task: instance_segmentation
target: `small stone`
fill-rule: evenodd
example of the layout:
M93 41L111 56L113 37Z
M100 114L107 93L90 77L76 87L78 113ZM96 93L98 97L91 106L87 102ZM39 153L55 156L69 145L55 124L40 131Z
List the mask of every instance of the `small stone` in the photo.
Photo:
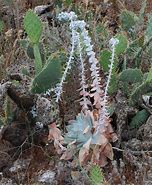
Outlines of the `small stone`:
M47 170L47 171L40 173L42 174L38 177L38 181L44 183L50 183L51 184L54 180L55 176L55 172L51 171L52 170Z
M80 177L80 172L78 171L71 171L71 176L73 180L78 180Z

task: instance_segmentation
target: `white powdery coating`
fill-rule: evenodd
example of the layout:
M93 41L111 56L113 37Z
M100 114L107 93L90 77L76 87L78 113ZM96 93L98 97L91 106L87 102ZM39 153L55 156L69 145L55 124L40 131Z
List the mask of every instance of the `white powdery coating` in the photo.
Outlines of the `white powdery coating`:
M73 12L71 11L70 13L66 12L61 12L58 16L58 18L61 22L62 20L67 21L76 20L77 19L77 15Z
M80 29L80 31L83 31L85 29L86 23L82 20L83 21L77 20L73 21L73 23L74 24L70 25L70 29L73 30L73 29L76 30Z
M87 54L87 55L89 58L89 62L91 66L90 71L91 69L91 76L93 80L92 87L92 91L93 91L95 92L91 95L94 96L95 102L94 100L94 105L95 105L99 108L100 108L101 102L102 101L101 96L102 91L101 88L101 79L99 73L100 69L98 65L99 65L99 62L95 56L95 52L93 50L93 45L91 43L91 39L88 34L88 32L85 28L81 34L83 38L83 42L85 46L85 50Z
M108 98L108 90L112 74L113 65L114 65L115 49L116 45L120 42L118 41L120 40L113 38L109 41L109 43L111 46L112 51L112 55L110 60L111 62L109 68L109 73L106 86L105 89L104 95L103 97L102 106L103 106L101 110L99 121L99 125L98 129L100 126L100 129L104 130L104 128L108 118L109 118L109 114L107 110L108 110L108 104L107 106Z
M88 88L88 84L86 83L85 68L84 60L82 56L82 48L80 39L80 35L79 33L78 45L78 49L80 61L80 83L81 87L80 91L80 95L82 95L82 97L80 101L80 105L82 106L82 111L84 112L88 110L88 105L92 104L91 103L88 99L87 96L88 98L89 94L86 90Z
M55 92L56 92L57 97L56 101L58 102L60 98L60 96L62 92L63 86L67 73L71 66L72 56L73 58L74 47L76 44L80 51L81 50L83 49L80 46L80 39L78 39L78 34L80 33L84 47L86 53L89 58L89 62L91 65L91 69L90 67L91 72L91 76L93 80L92 87L92 91L94 91L95 92L91 94L92 97L93 95L95 100L94 105L97 105L98 103L98 107L100 107L101 101L101 84L100 86L101 79L99 73L100 70L98 64L99 66L99 63L95 56L95 52L93 50L93 46L91 43L91 39L89 36L88 32L85 27L86 27L86 23L82 20L75 20L77 19L77 15L73 12L68 12L70 13L64 12L63 12L59 14L58 18L61 22L61 20L70 21L70 26L69 26L72 31L72 47L68 63L63 75L61 81L58 85ZM79 58L80 56L81 67L85 67L83 66L82 65L82 55L80 54ZM83 92L81 92L85 94L85 97L87 93L85 90L83 86L82 88ZM86 86L82 83L84 83L84 79L81 79L81 85L84 86ZM84 101L85 105L83 105L87 108L86 104L86 100ZM82 78L84 77L84 74L82 74ZM81 53L82 51L78 52Z
M68 62L67 61L67 65L64 71L63 75L59 84L57 84L57 86L55 90L56 96L56 101L57 103L60 99L63 89L63 85L65 81L67 74L69 70L70 68L71 70L71 65L73 57L74 51L75 46L77 42L77 35L75 30L73 28L72 30L72 46ZM71 23L70 24L72 28L72 26L74 21L71 19Z

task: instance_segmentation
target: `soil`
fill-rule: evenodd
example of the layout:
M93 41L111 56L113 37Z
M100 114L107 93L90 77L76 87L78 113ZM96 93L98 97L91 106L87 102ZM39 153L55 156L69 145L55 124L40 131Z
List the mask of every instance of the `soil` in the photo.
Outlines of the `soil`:
M1 127L0 134L0 185L40 185L44 184L57 185L78 185L80 184L89 185L90 183L88 176L83 168L77 165L77 161L66 161L60 160L60 155L57 155L53 142L48 140L48 124L44 125L42 129L40 125L36 124L31 112L32 108L39 97L28 92L29 84L29 79L20 75L20 72L23 66L31 70L30 73L33 74L33 63L29 60L21 49L16 41L17 37L26 38L22 29L23 17L28 8L33 8L36 6L49 3L51 1L29 0L20 0L8 5L5 4L3 0L0 0L0 16L5 22L5 37L0 35L0 55L3 55L5 62L1 67L0 72L0 78L2 85L10 81L16 80L21 82L20 86L8 85L0 99L0 115L5 115L6 113L2 107L4 103L6 96L14 113L12 120L7 120L5 124ZM131 129L128 124L129 121L138 110L128 105L127 97L122 91L118 91L113 98L115 102L115 111L112 117L112 125L119 139L113 144L114 156L114 161L108 161L108 165L102 168L105 176L105 185L151 185L152 183L152 124L152 115L148 118L147 122L137 129ZM54 112L54 110L47 112L47 116L45 122L53 123L55 114L60 124L60 127L65 131L68 120L74 119L76 114L80 112L79 99L79 94L77 91L79 84L77 80L78 73L75 69L75 74L70 76L68 80L70 82L64 88L63 100L59 106L59 112ZM116 0L111 0L112 6L105 11L101 6L99 13L105 16L109 24L109 28L114 34L119 26L119 16L122 6L125 6L128 10L139 11L142 1L135 0L135 1L126 0L119 4ZM152 2L149 0L147 8L148 13L152 8ZM95 6L97 9L101 1L94 1ZM42 114L44 109L40 103L39 109ZM17 34L21 30L20 35Z

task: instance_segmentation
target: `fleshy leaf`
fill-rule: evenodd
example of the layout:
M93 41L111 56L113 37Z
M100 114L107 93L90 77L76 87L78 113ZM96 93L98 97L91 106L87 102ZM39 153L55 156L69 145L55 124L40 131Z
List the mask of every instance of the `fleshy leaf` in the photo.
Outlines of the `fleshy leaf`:
M25 16L24 21L24 26L25 30L27 33L30 39L33 44L37 44L38 43L42 33L42 25L41 21L37 15L31 10L28 10L28 11Z
M128 46L128 42L127 37L123 34L120 34L116 35L115 39L116 37L119 41L120 42L116 45L115 49L116 47L115 51L115 54L118 56L126 51L126 50Z

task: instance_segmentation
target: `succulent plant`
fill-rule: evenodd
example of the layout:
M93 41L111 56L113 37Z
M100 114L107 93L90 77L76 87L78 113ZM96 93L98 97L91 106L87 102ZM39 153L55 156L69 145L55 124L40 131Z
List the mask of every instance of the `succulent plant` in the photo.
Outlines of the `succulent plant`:
M48 59L48 60L42 70L34 79L32 83L32 85L31 89L32 93L43 93L47 91L48 89L53 88L56 84L57 83L59 82L61 75L61 60L59 56L55 56L53 57Z
M142 102L142 95L144 95L152 91L152 80L150 81L145 80L147 81L144 82L140 85L132 92L131 97L131 103L134 105L140 105Z
M150 15L148 21L147 30L146 31L146 35L148 38L152 37L152 15Z
M35 62L36 74L38 74L42 69L42 61L40 52L39 47L39 43L42 33L42 24L38 16L31 10L29 10L26 14L24 20L24 26L26 33L27 31L28 37L29 37L31 42L33 45L34 54Z
M122 55L126 50L128 46L128 41L126 36L124 35L126 34L118 34L114 37L119 40L119 42L116 46L115 51L115 53L118 57L121 53Z
M121 13L120 18L122 26L122 28L126 31L130 31L130 29L132 29L135 25L139 19L137 15L131 11L125 10L124 9Z
M87 160L90 160L88 159L91 158L90 161L91 160L93 164L97 164L104 167L107 162L107 158L111 159L112 161L113 157L113 153L111 144L108 141L108 139L104 133L98 132L97 131L95 128L97 123L96 122L93 115L89 110L85 115L82 111L76 118L76 120L71 121L71 124L67 126L67 132L64 139L65 143L69 145L67 146L71 146L74 145L79 153L79 160L82 165ZM88 156L90 157L87 159L87 157ZM91 150L92 152L92 153L90 152ZM99 153L98 154L98 155L95 154ZM64 158L65 157L61 158L64 159ZM90 156L88 155L91 154Z
M79 146L80 147L84 146L82 145L84 144L90 139L93 135L92 136L93 123L92 119L89 114L87 115L82 114L84 113L80 113L76 118L76 120L72 120L70 123L71 124L67 126L67 132L65 136L65 139L64 139L66 143L70 143L71 142L76 141L76 142ZM87 131L85 134L85 130L87 127Z
M150 115L150 113L145 109L142 110L137 112L136 114L132 119L130 124L131 128L138 128L147 121L147 120Z
M28 10L28 11L25 16L24 19L24 26L25 30L27 33L29 37L31 42L34 44L38 44L42 33L42 24L39 18L32 10Z
M98 165L96 165L92 166L92 169L91 169L89 177L90 177L91 183L93 185L97 185L105 183L104 182L104 175L101 169Z
M110 50L106 49L105 49L101 51L100 58L100 64L104 72L108 72L109 70L109 66L111 62L111 60L110 62L111 56L112 54ZM116 69L116 65L118 64L118 59L115 57L114 67L112 68Z
M141 83L143 80L143 75L140 69L130 69L132 68L124 70L123 70L121 74L119 76L119 80L123 82L132 83Z

